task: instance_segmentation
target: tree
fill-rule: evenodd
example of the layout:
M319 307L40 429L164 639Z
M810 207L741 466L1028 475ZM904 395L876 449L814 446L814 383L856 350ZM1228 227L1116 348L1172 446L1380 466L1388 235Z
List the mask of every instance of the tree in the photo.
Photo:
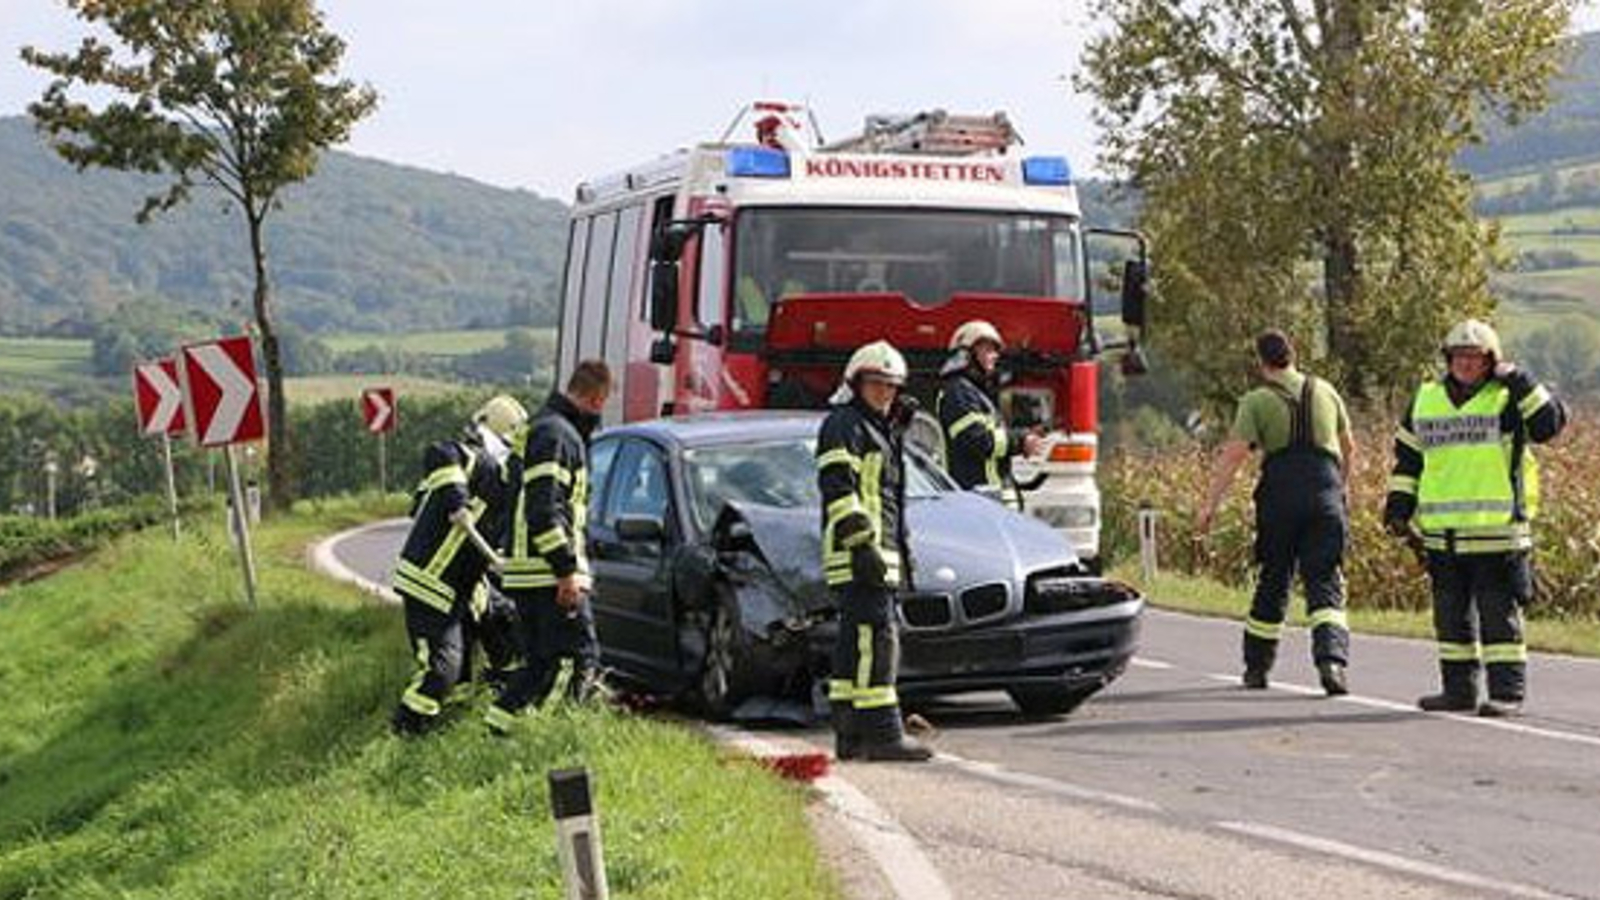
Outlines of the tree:
M1269 323L1291 329L1356 398L1407 390L1419 366L1432 363L1438 338L1451 319L1492 309L1486 276L1499 257L1496 230L1478 223L1471 208L1471 180L1453 167L1458 150L1480 139L1480 121L1489 113L1514 121L1548 102L1547 82L1560 66L1573 0L1385 0L1097 0L1097 13L1112 26L1090 45L1076 83L1099 98L1106 164L1145 192L1144 225L1155 240L1162 279L1155 320L1169 322L1163 349L1200 375L1202 392L1214 400L1231 393L1248 369L1248 336ZM1215 347L1240 349L1218 360Z
M104 28L115 42L87 36L74 52L51 53L25 46L22 59L56 77L29 111L59 154L81 170L91 166L172 176L164 192L148 197L136 217L141 222L184 201L197 182L220 190L243 216L253 263L253 311L268 381L269 503L285 509L292 498L291 447L285 401L283 356L273 316L263 226L285 186L305 180L313 173L321 150L346 140L352 126L376 107L376 92L335 76L346 45L327 29L312 0L64 0L82 21ZM101 103L98 108L72 96L74 88L86 88Z

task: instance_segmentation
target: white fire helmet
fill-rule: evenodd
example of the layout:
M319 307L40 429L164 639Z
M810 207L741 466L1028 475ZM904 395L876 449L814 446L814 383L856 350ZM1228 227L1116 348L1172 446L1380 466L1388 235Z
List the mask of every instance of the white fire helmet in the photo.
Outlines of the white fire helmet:
M1004 342L998 329L986 320L971 320L959 326L952 334L949 344L950 350L965 349L969 350L982 341L990 341L998 348L1004 348Z
M886 341L880 340L861 346L852 354L844 370L843 379L846 385L852 384L858 377L868 375L879 377L897 386L905 383L908 373L908 367L902 354Z
M1478 319L1466 319L1450 329L1441 348L1447 357L1452 350L1474 348L1492 356L1497 360L1502 356L1500 340L1492 326Z
M528 419L527 409L518 401L509 395L501 394L489 399L473 416L474 423L482 426L503 440L509 442L512 436Z

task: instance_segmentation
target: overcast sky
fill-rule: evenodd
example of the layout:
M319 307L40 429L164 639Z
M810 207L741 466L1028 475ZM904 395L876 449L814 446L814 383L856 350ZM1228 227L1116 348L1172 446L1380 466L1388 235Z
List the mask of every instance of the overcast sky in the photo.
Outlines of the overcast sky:
M866 114L944 108L954 112L1007 111L1034 153L1065 153L1078 168L1089 168L1096 146L1088 105L1069 85L1082 47L1095 30L1084 0L813 0L803 3L744 0L320 0L330 26L349 43L344 72L378 89L382 103L342 150L520 188L569 202L576 182L653 158L677 147L718 137L743 105L758 98L808 102L829 139L855 131ZM59 0L0 0L0 115L21 113L46 81L16 57L23 43L61 50L84 33ZM1578 18L1583 29L1600 28L1600 9L1590 0Z

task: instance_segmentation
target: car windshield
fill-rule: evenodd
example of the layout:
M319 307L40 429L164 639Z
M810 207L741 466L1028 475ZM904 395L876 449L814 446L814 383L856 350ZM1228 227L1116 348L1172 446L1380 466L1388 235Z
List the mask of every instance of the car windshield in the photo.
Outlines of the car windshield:
M815 440L809 437L711 446L684 451L685 468L698 527L703 531L711 527L724 504L730 501L784 508L816 508L820 505L815 458ZM921 453L907 451L907 497L926 497L955 488Z
M771 305L783 296L802 293L901 293L924 306L937 305L962 292L1081 298L1084 293L1079 266L1080 234L1076 221L1066 216L1016 212L826 208L755 208L743 210L736 220L733 328L738 333L760 332L765 326Z

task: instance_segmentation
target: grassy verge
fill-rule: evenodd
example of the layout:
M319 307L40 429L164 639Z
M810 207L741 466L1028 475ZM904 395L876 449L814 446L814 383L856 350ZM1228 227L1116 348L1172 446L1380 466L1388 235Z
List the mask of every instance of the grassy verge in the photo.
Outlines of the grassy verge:
M1139 586L1153 606L1201 615L1241 619L1249 608L1250 594L1210 579L1174 574L1160 574L1151 582L1144 582L1136 565L1122 565L1113 570L1115 575ZM1600 657L1600 621L1589 619L1535 618L1527 621L1526 638L1530 648L1541 651ZM1431 615L1423 612L1365 609L1357 605L1348 611L1350 627L1354 632L1433 640ZM1289 623L1303 628L1306 624L1303 603L1298 596L1291 603Z
M486 696L471 691L452 705L453 723L429 738L406 742L388 735L385 722L410 669L400 614L303 570L304 546L321 534L373 517L368 505L346 501L302 508L259 531L260 608L244 609L234 556L218 529L192 528L178 545L158 527L117 541L76 568L9 592L1 606L0 682L9 686L0 722L0 898L39 897L556 897L560 892L545 782L549 768L586 764L594 776L613 896L620 898L835 897L838 891L816 856L804 816L805 794L749 765L725 762L710 744L687 730L603 710L557 708L509 739L491 739L479 722Z

